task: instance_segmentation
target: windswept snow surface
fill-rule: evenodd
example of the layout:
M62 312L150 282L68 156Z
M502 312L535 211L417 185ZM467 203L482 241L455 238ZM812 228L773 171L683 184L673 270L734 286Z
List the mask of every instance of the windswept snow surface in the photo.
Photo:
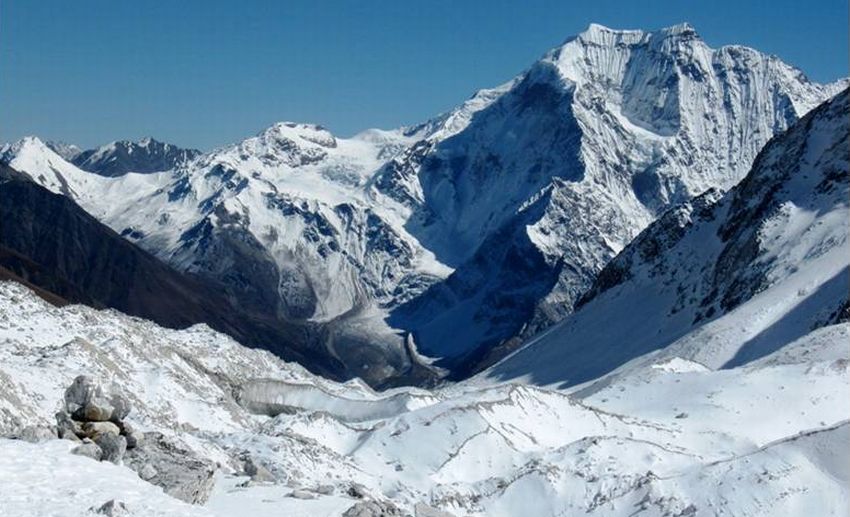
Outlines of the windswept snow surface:
M359 376L376 385L391 379L411 380L412 359L405 344L410 333L420 352L461 376L493 362L518 342L566 316L603 266L661 212L710 188L728 189L744 176L761 145L838 90L840 83L820 86L774 57L737 45L712 50L688 24L652 31L624 31L594 25L546 54L526 71L501 86L479 92L452 111L417 126L390 131L370 130L350 138L338 138L318 125L281 122L241 142L197 156L187 155L169 171L108 178L79 169L33 137L3 149L2 158L54 191L66 193L111 228L178 268L219 281L241 305L319 329L307 346L343 378ZM120 142L91 153L91 159L116 157ZM148 149L150 141L125 146Z
M64 387L79 373L88 373L125 391L135 405L130 419L139 429L160 431L222 465L213 496L205 506L192 508L168 497L124 468L70 455L68 442L53 441L37 444L1 439L0 449L0 511L22 516L81 515L113 498L125 503L131 515L232 515L236 510L258 516L286 515L337 516L359 501L346 494L353 483L360 483L370 498L392 501L411 515L418 503L459 515L659 515L717 514L744 515L842 515L848 508L848 471L834 455L848 448L849 382L847 341L850 324L827 326L748 365L715 371L682 358L651 361L583 395L520 385L485 386L462 384L430 392L408 388L377 394L358 381L340 384L318 378L263 351L247 349L202 326L176 332L109 310L98 311L82 306L52 307L20 284L0 282L0 430L8 436L24 425L48 424L59 406ZM248 455L272 471L280 482L242 486L241 464ZM277 416L250 413L241 404L245 387L252 401L282 402ZM333 484L335 493L305 500L290 496ZM265 392L251 392L252 383L267 382Z

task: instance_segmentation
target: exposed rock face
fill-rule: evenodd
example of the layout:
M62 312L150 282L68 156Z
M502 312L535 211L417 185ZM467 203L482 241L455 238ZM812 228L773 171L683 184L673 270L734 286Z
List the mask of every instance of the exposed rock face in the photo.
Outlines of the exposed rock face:
M248 313L223 295L220 288L193 275L178 272L123 238L93 217L72 201L73 197L57 195L21 173L0 162L0 278L10 278L47 291L44 297L53 304L81 303L97 308L110 307L132 315L143 317L172 328L182 328L199 323L204 323L249 345L274 344L275 353L285 358L319 366L317 361L308 359L292 345L308 341L307 330L281 320L267 308ZM25 147L35 145L51 155L44 166L60 170L60 158L42 145L28 141Z
M124 459L125 465L137 472L144 479L163 488L165 492L172 496L192 504L203 504L209 497L215 482L214 476L216 469L215 465L193 452L188 448L160 433L147 433L141 445L127 451Z
M694 361L710 368L729 368L748 364L839 318L848 302L847 282L850 275L847 216L850 181L850 90L844 90L766 144L758 155L748 176L723 195L713 190L668 211L633 240L601 273L582 299L578 312L489 371L492 377L505 381L528 375L541 384L577 385L603 376L634 359L656 351Z
M129 172L146 173L169 170L181 165L200 154L200 151L192 149L183 149L167 143L160 142L151 138L146 138L137 142L125 141L116 141L98 148L84 151L78 151L68 160L82 169L102 175L111 177L120 176Z

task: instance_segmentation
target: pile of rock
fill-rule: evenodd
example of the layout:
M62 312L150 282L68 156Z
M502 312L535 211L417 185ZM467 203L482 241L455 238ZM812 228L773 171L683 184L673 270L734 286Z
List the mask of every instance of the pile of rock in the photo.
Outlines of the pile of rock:
M200 456L175 438L167 437L161 433L155 432L144 434L136 430L125 420L131 410L131 404L127 397L117 391L106 392L96 381L85 375L79 375L66 390L64 396L64 408L56 414L57 432L60 438L82 442L70 452L97 460L123 464L136 472L143 480L161 487L170 495L190 503L197 504L205 502L211 493L215 480L216 465Z
M82 375L77 377L64 393L64 408L56 414L57 430L60 438L83 442L70 452L102 461L107 461L120 464L128 448L135 448L143 441L143 435L133 429L125 419L131 411L131 405L127 397L118 392L106 393L98 383L88 376Z

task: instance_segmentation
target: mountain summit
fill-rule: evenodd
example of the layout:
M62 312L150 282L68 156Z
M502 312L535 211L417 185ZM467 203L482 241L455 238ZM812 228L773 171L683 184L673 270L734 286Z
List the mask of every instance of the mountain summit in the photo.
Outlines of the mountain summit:
M81 169L110 177L118 176L131 172L147 173L163 171L172 169L184 163L200 154L198 150L180 148L171 144L160 142L150 137L146 137L136 142L123 140L110 143L95 149L80 152L73 156L70 161Z

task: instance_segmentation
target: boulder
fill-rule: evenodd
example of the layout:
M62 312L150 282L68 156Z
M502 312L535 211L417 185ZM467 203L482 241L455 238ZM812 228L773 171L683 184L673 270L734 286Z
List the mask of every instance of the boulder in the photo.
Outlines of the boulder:
M127 441L127 445L128 449L136 448L141 445L144 439L144 434L138 431L134 431L128 434L124 434Z
M82 421L96 421L100 422L107 421L120 422L129 414L132 408L130 401L125 395L116 389L110 393L106 394L100 385L95 382L90 376L80 375L74 379L71 385L67 388L64 396L65 412L75 419Z
M289 497L299 499L305 500L316 499L317 495L312 492L306 490L300 489L294 489L289 495Z
M120 435L120 429L113 423L106 421L98 421L94 422L84 422L80 427L80 432L83 437L91 438L92 440L97 441L98 436L105 434L110 434L116 436Z
M128 398L122 393L114 390L110 395L109 402L113 409L111 420L114 422L120 422L127 417L132 409L132 406Z
M100 447L103 452L102 460L111 462L117 464L121 464L127 449L127 443L125 437L121 436L116 433L101 433L94 438L94 442Z
M32 443L36 443L49 440L54 439L58 436L57 430L47 426L30 425L19 430L14 436L14 438Z
M150 480L157 475L158 471L150 464L146 464L137 472L140 478L146 481Z
M57 434L59 438L74 441L80 441L80 437L82 432L78 423L70 418L70 415L64 411L60 411L55 414L55 418L57 423Z
M89 509L89 511L99 515L104 515L108 517L121 517L130 515L129 511L124 503L113 499L106 502L98 508L93 507Z
M64 395L65 411L71 415L82 409L85 405L101 392L100 388L91 377L80 375L74 379L72 383L66 390Z
M104 397L94 397L79 409L72 413L72 417L76 420L94 422L107 422L111 420L114 412L113 406Z
M122 435L124 435L127 441L127 446L129 450L136 447L144 440L144 434L136 430L129 422L123 421L119 421L118 426Z
M406 515L402 510L392 503L388 501L381 501L365 500L357 503L343 513L343 517L400 517Z
M88 457L97 461L101 460L103 456L103 452L100 447L89 439L85 439L82 443L70 451L73 454Z
M202 457L180 442L161 433L145 433L143 442L136 447L127 451L124 457L125 465L138 473L143 478L148 477L147 481L163 488L167 494L192 504L202 504L206 502L214 486L216 467L212 462ZM151 476L147 476L152 472L156 473Z
M254 462L252 458L249 458L244 465L244 471L246 475L250 476L252 482L275 482L276 480L275 476L266 468L262 465Z

